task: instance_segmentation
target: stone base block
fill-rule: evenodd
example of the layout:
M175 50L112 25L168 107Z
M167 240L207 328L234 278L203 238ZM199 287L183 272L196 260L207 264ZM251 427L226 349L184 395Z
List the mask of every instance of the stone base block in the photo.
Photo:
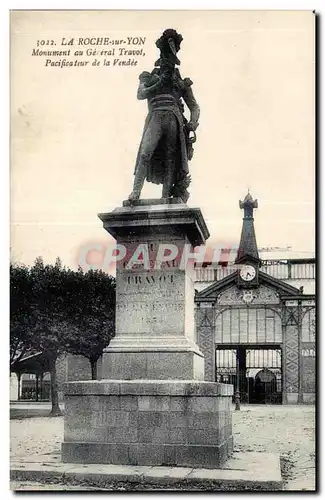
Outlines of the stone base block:
M303 393L303 403L308 404L315 404L316 400L315 395L315 393Z
M187 445L165 444L141 444L81 443L66 442L62 444L62 455L64 463L89 463L125 465L179 466L210 468L216 468L224 464L227 459L232 452L233 448L233 438L229 437L227 441L220 445Z
M203 356L195 352L189 351L177 352L179 351L155 352L119 352L106 350L103 354L103 359L101 375L101 379L126 380L142 379L157 380L168 380L172 379L179 380L204 380L204 360Z
M285 404L298 404L298 400L299 394L297 393L288 393L284 394L284 400Z
M204 382L182 381L113 381L104 380L100 381L72 382L66 385L64 442L62 446L62 458L64 462L136 465L170 465L212 468L219 467L224 463L232 452L233 446L231 412L232 385Z

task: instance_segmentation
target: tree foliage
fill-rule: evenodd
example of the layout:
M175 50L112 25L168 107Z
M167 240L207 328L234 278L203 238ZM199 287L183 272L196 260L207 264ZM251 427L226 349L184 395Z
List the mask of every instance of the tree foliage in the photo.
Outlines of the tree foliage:
M68 337L69 343L67 350L73 354L82 355L88 359L91 365L92 375L93 380L97 378L97 361L101 357L104 348L108 346L110 341L114 334L115 330L115 280L103 272L91 270L84 274L81 267L75 275L75 283L74 288L77 292L77 296L74 299L75 302L74 319L73 323L75 327L70 333Z
M26 266L20 265L11 265L10 266L10 365L20 360L26 353L32 349L32 333L35 323L35 317L32 308L32 288L29 274L29 270Z
M87 357L91 365L93 378L97 378L96 367L98 359L114 334L115 312L115 279L100 271L90 271L84 274L80 267L77 272L63 266L59 258L54 265L44 263L39 257L31 268L17 265L11 265L11 314L10 337L11 359L20 359L27 350L42 351L49 360L51 380L52 415L60 415L56 382L56 361L61 354L67 353L78 354Z

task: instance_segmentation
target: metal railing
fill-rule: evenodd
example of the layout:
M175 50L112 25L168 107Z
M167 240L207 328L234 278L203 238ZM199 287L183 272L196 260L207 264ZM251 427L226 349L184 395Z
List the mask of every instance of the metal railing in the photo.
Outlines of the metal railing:
M295 279L315 279L316 275L316 266L315 262L309 263L283 262L277 261L271 262L262 265L260 269L264 272L275 278L282 280ZM226 266L219 265L215 267L210 266L202 268L200 267L196 267L195 272L196 275L195 282L209 282L218 281L233 273L237 268L237 266L230 264Z

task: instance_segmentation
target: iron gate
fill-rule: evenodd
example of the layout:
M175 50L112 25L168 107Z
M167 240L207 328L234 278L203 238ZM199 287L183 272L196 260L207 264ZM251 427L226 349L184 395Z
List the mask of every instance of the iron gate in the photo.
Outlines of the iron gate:
M216 381L223 383L233 384L235 393L237 378L240 391L240 398L242 402L250 403L269 404L282 404L282 354L280 346L272 349L263 347L241 346L231 347L216 347Z

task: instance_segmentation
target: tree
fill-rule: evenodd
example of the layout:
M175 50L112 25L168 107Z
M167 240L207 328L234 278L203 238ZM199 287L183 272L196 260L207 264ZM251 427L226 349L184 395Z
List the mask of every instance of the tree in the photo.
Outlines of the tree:
M97 379L97 367L98 361L103 352L104 348L108 346L111 339L115 333L115 282L114 278L101 271L97 271L91 270L84 274L81 267L75 275L75 293L73 299L71 315L71 319L74 327L69 333L69 340L68 351L72 354L85 356L89 361L91 366L92 379Z
M104 349L109 343L115 331L115 279L100 271L90 271L84 274L81 268L77 271L63 267L59 257L54 265L44 265L43 260L39 257L30 269L24 266L11 265L11 297L12 301L11 318L11 359L16 360L21 358L27 350L42 352L48 361L48 369L51 375L51 393L52 409L50 414L54 416L61 415L58 398L56 364L58 357L68 352L85 356L91 364L92 378L97 379L97 363Z
M70 327L66 312L67 289L66 285L69 275L72 271L62 268L61 260L57 259L55 265L44 265L42 259L38 258L30 270L30 274L32 283L32 294L31 307L35 316L37 316L37 320L33 328L32 337L33 346L37 349L42 351L47 357L49 361L49 369L51 377L51 399L52 405L51 416L59 416L62 414L59 406L56 371L56 362L59 356L66 352L68 335L70 330Z
M28 267L18 264L11 264L10 267L10 365L21 360L24 355L32 349L32 341L31 337L33 328L35 324L36 319L31 307L32 286Z

